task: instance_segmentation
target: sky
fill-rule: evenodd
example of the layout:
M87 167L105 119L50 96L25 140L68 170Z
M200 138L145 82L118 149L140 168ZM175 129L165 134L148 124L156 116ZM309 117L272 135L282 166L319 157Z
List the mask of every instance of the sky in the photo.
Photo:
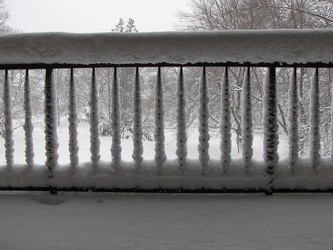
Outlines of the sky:
M136 27L140 32L163 31L170 31L174 30L174 24L176 20L176 14L178 10L185 10L187 5L188 0L4 0L7 8L10 12L10 19L7 24L12 28L21 32L73 32L82 33L105 32L111 31L119 21L119 18L123 18L126 23L129 18L134 19Z

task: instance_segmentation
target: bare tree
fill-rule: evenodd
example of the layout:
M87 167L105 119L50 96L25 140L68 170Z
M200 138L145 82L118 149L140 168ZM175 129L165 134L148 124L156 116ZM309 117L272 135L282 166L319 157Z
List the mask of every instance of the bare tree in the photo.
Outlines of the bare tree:
M190 10L186 11L179 11L177 15L178 20L175 26L177 30L187 31L224 30L267 29L298 29L333 28L333 0L286 0L190 0L188 4ZM300 151L301 155L307 154L308 144L308 136L309 120L307 111L309 107L308 98L310 88L309 81L312 70L301 68L298 73L300 102ZM232 86L232 128L238 138L237 142L241 140L240 126L241 122L241 95L243 80L243 69L239 68L230 68L230 75ZM282 132L287 133L287 107L286 102L290 69L278 69L278 86L279 90L278 111L278 121ZM263 75L263 68L253 68L251 75L253 86L253 106L254 126L260 129L261 124L256 121L261 121L262 99L263 93L262 89ZM327 134L329 126L329 112L324 112L330 105L330 97L321 98L321 106L323 118L321 126L323 141L329 141ZM215 127L219 115L219 111L213 108L219 107L218 103L219 99L211 95L211 104L213 111L211 114L211 125ZM321 73L321 78L322 82L329 82L331 79L331 69ZM190 96L187 98L190 103L196 102L195 97L191 91L187 91ZM211 77L211 86L219 86L218 82L218 78ZM198 81L195 73L191 78L193 79L192 84ZM327 88L331 85L322 85L321 88ZM329 150L323 149L323 155ZM330 94L330 91L325 91L325 94Z

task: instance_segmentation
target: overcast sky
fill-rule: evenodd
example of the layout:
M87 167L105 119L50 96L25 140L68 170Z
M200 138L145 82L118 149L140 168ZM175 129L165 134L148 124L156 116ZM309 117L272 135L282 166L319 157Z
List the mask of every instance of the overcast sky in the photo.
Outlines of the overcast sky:
M11 28L16 29L22 32L43 32L54 31L87 33L94 32L109 32L117 23L121 16L126 23L129 17L134 19L136 27L140 32L157 31L167 31L174 30L173 24L176 20L175 15L177 11L186 9L186 4L189 0L5 0L7 8L10 12L10 19L8 24Z

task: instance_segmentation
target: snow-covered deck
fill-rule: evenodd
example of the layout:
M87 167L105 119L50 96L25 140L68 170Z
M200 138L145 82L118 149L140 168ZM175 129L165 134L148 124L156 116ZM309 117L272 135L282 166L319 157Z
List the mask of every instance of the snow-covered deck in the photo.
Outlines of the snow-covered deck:
M111 33L99 34L72 34L58 33L20 34L0 36L0 68L5 70L4 86L5 142L5 154L6 164L0 167L0 189L83 189L132 190L238 191L261 191L270 192L282 190L297 191L333 191L333 162L331 158L320 157L319 116L318 94L319 76L318 67L333 67L333 30L277 30L275 31L237 31L184 33L180 32L124 34ZM155 160L145 160L142 156L141 91L138 73L134 81L134 97L135 102L134 117L133 160L129 162L121 159L119 88L117 80L117 67L127 66L142 67L190 66L192 65L204 66L200 82L199 139L197 159L187 159L187 132L182 119L186 111L183 101L185 94L183 71L179 71L177 95L177 140L177 159L166 159L163 113L163 84L160 68L157 72L155 104ZM299 159L296 152L291 151L298 142L297 130L297 94L290 89L290 109L291 125L289 144L291 152L287 159L280 160L277 150L278 141L276 73L276 66L295 66L317 67L311 81L313 88L311 96L310 154L309 158ZM231 159L230 150L231 141L230 94L228 67L239 66L267 66L264 101L264 161L256 161L252 159L253 149L251 105L251 85L250 78L245 76L243 95L244 109L251 111L243 113L243 158L239 160ZM78 162L77 127L75 81L72 70L77 67L85 67L92 68L91 94L90 144L91 162ZM45 143L46 163L42 166L34 164L33 153L29 145L32 145L31 103L28 70L33 68L45 68ZM100 142L98 132L98 95L96 85L95 67L115 67L112 82L112 129L111 162L100 161ZM69 102L69 140L70 164L60 166L58 162L58 139L56 125L55 95L53 77L53 69L58 67L71 68ZM10 85L8 71L17 68L26 69L25 109L26 115L25 131L26 135L26 164L16 164L13 156L15 147L13 137ZM225 73L222 77L221 97L221 156L219 160L211 160L208 152L209 140L207 109L209 102L205 66L227 66ZM296 76L290 83L291 88L297 86ZM247 69L248 76L251 69Z

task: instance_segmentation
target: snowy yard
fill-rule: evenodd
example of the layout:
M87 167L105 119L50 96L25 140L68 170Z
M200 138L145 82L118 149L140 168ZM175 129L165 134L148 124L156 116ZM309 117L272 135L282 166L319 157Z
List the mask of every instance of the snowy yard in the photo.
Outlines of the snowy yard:
M333 194L312 195L300 194L266 196L258 195L195 195L133 194L67 193L52 197L44 193L18 193L0 192L0 249L5 250L55 249L59 250L68 249L175 249L279 249L325 250L332 248L333 236Z

